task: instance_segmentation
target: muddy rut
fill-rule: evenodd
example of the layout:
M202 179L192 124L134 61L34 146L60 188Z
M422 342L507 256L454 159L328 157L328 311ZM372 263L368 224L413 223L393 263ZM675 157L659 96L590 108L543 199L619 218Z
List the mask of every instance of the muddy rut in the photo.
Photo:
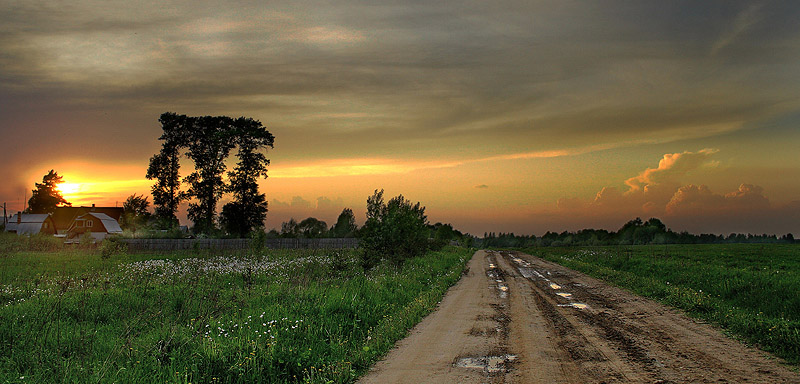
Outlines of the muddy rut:
M469 262L467 271L459 283L450 289L435 312L427 317L359 382L366 383L743 383L800 383L800 375L786 368L762 352L725 337L719 330L683 315L677 311L609 285L580 273L526 254L511 252L478 251Z

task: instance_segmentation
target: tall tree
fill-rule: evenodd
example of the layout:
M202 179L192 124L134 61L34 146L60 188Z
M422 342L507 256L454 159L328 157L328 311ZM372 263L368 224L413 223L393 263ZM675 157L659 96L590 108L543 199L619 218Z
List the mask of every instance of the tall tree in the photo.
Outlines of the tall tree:
M163 133L159 140L163 140L161 151L151 158L147 178L157 180L152 189L156 215L172 223L177 223L176 212L181 201L192 199L188 208L189 219L194 221L194 232L208 233L216 228L215 223L217 204L225 192L233 192L233 201L222 210L222 217L220 221L228 232L242 236L257 228L262 228L267 213L267 201L265 195L258 192L258 178L266 178L269 161L263 152L273 146L274 138L259 121L243 117L236 119L224 116L201 116L193 117L171 113L163 113L159 120L162 124ZM188 185L187 191L181 191L180 159L182 150L193 161L195 170L182 180ZM222 178L227 170L226 161L231 150L239 146L239 160L234 170L228 173L230 184Z
M187 155L195 163L195 171L184 179L189 185L187 192L188 198L194 198L198 201L190 203L188 209L188 218L194 222L194 232L208 233L216 228L215 222L217 203L225 191L227 187L223 177L226 167L225 161L230 151L235 145L235 131L230 117L221 117L204 116L190 118L191 124Z
M59 175L51 169L43 178L42 183L35 183L35 188L32 192L32 195L28 202L28 207L25 212L38 214L45 213L49 214L54 212L56 207L60 205L69 206L72 204L65 200L58 188L58 184L63 183L63 177Z
M254 230L263 228L268 210L268 204L265 194L259 192L258 180L263 177L265 180L268 176L267 169L269 161L263 152L267 147L273 148L274 136L262 126L259 121L248 118L240 117L233 122L234 130L234 141L238 148L237 156L238 160L237 164L233 171L228 172L229 184L228 190L233 194L233 200L225 205L222 210L220 220L227 232L243 237Z
M150 161L146 176L149 180L156 179L156 183L151 188L155 213L160 220L170 226L178 225L176 214L179 204L186 199L186 195L180 191L180 149L186 145L188 133L186 116L173 113L163 113L160 118L163 133L159 140L163 140L162 147L159 153L153 156Z

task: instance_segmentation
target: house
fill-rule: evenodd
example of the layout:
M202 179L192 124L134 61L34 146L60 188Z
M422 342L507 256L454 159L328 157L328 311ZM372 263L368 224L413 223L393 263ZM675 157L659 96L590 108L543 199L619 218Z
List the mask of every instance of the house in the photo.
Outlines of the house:
M47 214L31 214L17 213L16 215L12 216L6 226L6 231L20 235L35 235L40 233L45 234L52 235L56 233L56 229L53 219Z
M104 213L94 212L88 212L75 218L65 234L68 242L76 240L88 232L95 242L101 241L106 238L109 234L122 234L122 230L117 220Z
M123 214L124 209L121 207L96 207L94 204L90 207L57 207L52 215L51 215L56 228L56 233L59 235L66 235L73 223L75 219L90 212L105 214L106 215L118 223Z

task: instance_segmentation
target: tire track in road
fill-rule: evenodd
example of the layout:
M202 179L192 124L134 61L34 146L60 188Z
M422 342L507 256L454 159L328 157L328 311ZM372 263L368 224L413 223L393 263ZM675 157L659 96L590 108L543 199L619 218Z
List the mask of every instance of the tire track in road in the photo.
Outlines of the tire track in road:
M366 383L657 383L740 383L800 383L800 375L764 357L762 353L728 338L709 325L690 319L674 310L564 267L532 256L514 252L477 251L468 264L468 272L447 293L435 311L424 319L359 382Z

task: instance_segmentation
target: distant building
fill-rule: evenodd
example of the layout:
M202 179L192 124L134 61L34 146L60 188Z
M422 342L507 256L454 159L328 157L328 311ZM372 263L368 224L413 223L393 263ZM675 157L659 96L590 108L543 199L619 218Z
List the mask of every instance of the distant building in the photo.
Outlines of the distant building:
M34 235L42 233L43 234L54 235L56 232L56 228L53 220L51 216L47 214L30 214L18 213L11 217L6 226L5 230L11 233L15 233L19 235Z
M75 218L66 233L67 241L76 240L88 232L95 242L101 241L106 238L109 234L122 234L122 230L117 220L104 213L93 212L89 212Z
M117 222L117 227L124 210L122 207L96 207L93 205L90 207L57 207L52 215L53 221L55 225L57 234L62 235L66 235L73 223L75 219L90 212L104 214Z

